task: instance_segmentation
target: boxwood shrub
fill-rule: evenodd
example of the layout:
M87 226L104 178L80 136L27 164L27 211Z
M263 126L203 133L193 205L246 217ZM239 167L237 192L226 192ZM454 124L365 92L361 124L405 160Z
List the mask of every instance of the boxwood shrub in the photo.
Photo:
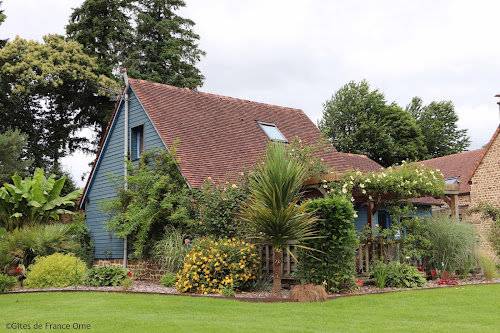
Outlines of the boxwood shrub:
M85 263L80 259L71 254L66 254L56 253L49 256L37 258L34 264L30 266L27 275L27 277L23 284L27 288L65 287L81 283L86 272L87 268Z

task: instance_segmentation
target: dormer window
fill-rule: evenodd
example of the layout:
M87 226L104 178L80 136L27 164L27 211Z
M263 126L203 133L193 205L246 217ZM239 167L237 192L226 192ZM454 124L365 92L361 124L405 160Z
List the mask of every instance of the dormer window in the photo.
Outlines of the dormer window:
M144 126L142 125L138 126L131 129L131 158L132 160L136 160L140 158L142 153L144 149Z
M258 124L271 141L278 141L288 143L288 141L284 136L279 130L275 124L257 121Z

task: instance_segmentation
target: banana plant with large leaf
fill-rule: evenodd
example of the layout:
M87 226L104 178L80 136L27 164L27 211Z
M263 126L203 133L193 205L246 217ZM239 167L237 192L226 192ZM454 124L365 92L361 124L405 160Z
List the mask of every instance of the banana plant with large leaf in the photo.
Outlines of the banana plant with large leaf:
M61 191L66 180L65 176L56 180L56 175L53 174L46 178L43 169L37 168L32 177L27 177L23 179L16 173L12 178L14 184L4 184L0 189L0 225L10 231L16 228L21 228L24 224L30 225L48 222L50 220L58 220L61 214L74 214L66 208L74 207L77 198L82 194L81 190L74 191L64 196L60 196Z

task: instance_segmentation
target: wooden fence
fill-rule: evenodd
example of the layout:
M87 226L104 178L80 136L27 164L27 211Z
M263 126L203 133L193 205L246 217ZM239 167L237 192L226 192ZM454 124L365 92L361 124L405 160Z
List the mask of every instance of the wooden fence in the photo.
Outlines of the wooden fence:
M287 249L283 249L282 274L282 279L297 279L292 275L296 270L296 262L294 258L290 254L290 252L295 255L295 245L287 245ZM272 275L273 273L274 251L272 247L273 246L265 245L260 247L261 268L263 273L267 275Z
M361 242L356 252L355 270L358 274L363 275L370 273L370 263L375 260L380 260L386 263L393 261L402 261L402 247L401 240L395 240L391 242L387 242L387 240L382 238L378 238L369 241Z

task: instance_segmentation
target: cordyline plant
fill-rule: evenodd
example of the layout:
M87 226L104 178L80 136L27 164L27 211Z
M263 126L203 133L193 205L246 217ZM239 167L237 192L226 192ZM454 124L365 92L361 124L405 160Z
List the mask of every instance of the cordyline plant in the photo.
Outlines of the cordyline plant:
M65 176L57 180L56 175L52 174L49 178L45 177L43 169L37 168L34 173L33 177L27 177L23 179L16 173L12 178L13 184L4 184L0 189L0 225L9 231L22 227L24 224L31 225L39 223L46 223L50 220L58 220L60 215L65 214L72 214L74 213L66 209L75 205L75 200L82 194L81 190L77 190L70 193L65 196L61 197L60 194L66 180Z
M290 158L283 144L274 142L269 144L264 159L249 176L249 199L241 211L243 219L249 229L250 237L261 243L273 246L274 251L273 274L273 296L281 298L281 276L283 251L290 242L298 242L298 247L306 247L300 243L306 240L317 237L313 227L317 219L308 208L308 202L298 203L301 197L301 187L307 176L305 165L299 160Z

